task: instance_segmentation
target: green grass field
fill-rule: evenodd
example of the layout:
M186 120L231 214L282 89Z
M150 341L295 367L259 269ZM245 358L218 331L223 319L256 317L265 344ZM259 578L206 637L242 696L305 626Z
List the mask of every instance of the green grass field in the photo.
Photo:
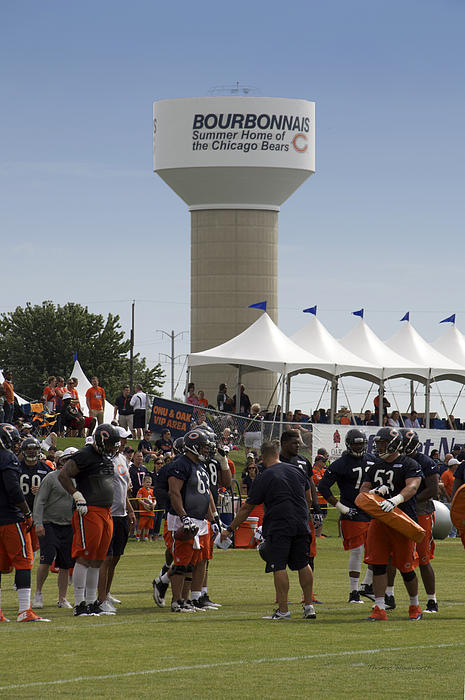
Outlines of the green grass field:
M162 542L144 543L130 542L116 572L112 592L123 601L116 616L73 618L71 610L56 609L56 576L51 573L44 588L45 607L42 614L53 619L50 624L1 624L0 697L17 698L75 697L88 698L211 698L229 697L256 698L308 697L313 698L464 698L465 606L463 584L465 554L459 539L437 542L435 565L440 612L415 623L407 620L408 601L400 576L396 582L397 609L389 613L388 623L368 623L363 619L369 614L370 604L348 605L347 555L343 552L333 511L324 526L329 538L319 540L316 564L315 591L324 604L317 606L317 620L303 620L296 574L291 574L291 621L275 622L261 619L275 608L272 580L257 553L251 550L216 551L210 570L209 592L212 598L224 604L218 611L177 615L153 605L151 580L161 567L164 550ZM12 576L2 576L4 612L13 619L17 608ZM424 591L420 583L420 603L425 603Z

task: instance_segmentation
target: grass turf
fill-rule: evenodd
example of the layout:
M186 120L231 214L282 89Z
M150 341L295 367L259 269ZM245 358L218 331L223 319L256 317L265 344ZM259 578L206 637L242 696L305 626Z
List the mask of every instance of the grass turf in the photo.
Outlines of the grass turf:
M366 623L370 608L369 600L363 605L348 605L347 557L337 536L336 513L330 513L324 527L330 537L319 540L314 591L325 604L317 606L317 620L303 620L296 574L291 573L291 621L276 622L261 619L274 609L273 577L263 574L263 563L254 550L216 551L209 575L209 595L224 604L218 611L177 615L153 605L151 581L162 565L164 550L163 543L139 543L130 541L116 571L112 592L123 601L116 616L73 618L70 610L56 609L56 576L50 573L44 588L45 606L41 614L52 618L52 623L1 624L2 650L0 661L0 697L29 698L80 696L86 698L218 698L222 696L268 698L307 696L313 698L389 698L398 693L407 698L463 698L463 653L465 649L465 607L462 590L464 552L459 539L437 542L435 566L440 614L426 616L419 622L407 621L408 600L400 575L396 581L397 609L389 613L388 623ZM12 588L13 576L3 576L3 609L6 615L15 618L16 594ZM420 582L420 602L425 604L425 594Z

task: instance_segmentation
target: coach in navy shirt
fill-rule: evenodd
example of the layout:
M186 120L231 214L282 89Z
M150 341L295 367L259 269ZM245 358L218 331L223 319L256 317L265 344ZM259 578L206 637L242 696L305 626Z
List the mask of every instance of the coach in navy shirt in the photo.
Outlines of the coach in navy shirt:
M279 444L275 442L266 442L262 444L261 453L265 469L254 481L246 501L241 507L231 524L222 534L222 539L226 539L250 514L254 507L260 504L264 505L265 513L262 530L265 541L260 550L266 562L266 573L273 572L276 591L279 608L269 619L277 620L290 618L288 607L289 578L285 567L298 571L299 580L304 596L304 618L316 618L312 604L313 582L313 574L309 564L309 555L311 535L308 523L311 500L310 484L304 472L279 461Z

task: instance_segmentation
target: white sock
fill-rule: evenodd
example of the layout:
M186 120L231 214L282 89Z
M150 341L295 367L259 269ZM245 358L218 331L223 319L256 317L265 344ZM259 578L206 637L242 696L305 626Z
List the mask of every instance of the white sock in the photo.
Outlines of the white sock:
M436 595L437 594L427 594L427 600L431 600L435 602L437 602ZM0 606L1 608L1 604Z
M87 571L87 567L77 562L76 562L74 567L73 576L74 600L76 607L85 600L85 594Z
M167 584L170 582L170 578L168 575L168 573L166 573L159 577L161 582L165 584Z
M207 586L203 586L202 589L202 595L205 594L207 594Z
M357 578L349 577L350 585L350 592L354 591L358 591L359 580L358 576Z
M191 591L191 600L199 600L199 599L201 595L201 591Z
M414 596L410 596L410 605L413 606L418 606L419 604L419 600L418 595Z
M387 586L385 592L386 596L387 595L393 596L394 594L394 586Z
M18 601L19 607L19 613L29 609L31 606L31 588L22 588L17 590Z
M381 609L385 609L385 605L384 596L381 598L375 598L375 605L376 605Z
M85 591L86 599L86 603L90 604L97 600L97 589L99 574L99 569L90 567L89 566L87 570L86 585L86 593Z
M372 570L368 569L367 569L364 577L363 584L366 585L372 585L373 581L373 574Z

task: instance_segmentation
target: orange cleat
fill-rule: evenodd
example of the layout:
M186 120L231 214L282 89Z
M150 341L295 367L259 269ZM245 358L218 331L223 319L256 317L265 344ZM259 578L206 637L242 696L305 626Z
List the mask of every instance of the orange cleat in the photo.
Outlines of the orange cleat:
M26 610L19 613L17 617L17 622L50 622L50 620L46 618L43 618L39 616L30 608Z
M387 621L388 619L387 614L385 609L378 608L380 607L376 605L375 605L372 610L371 615L366 619L369 621Z
M414 621L421 620L422 618L422 611L420 606L413 605L409 605L409 620Z
M5 623L10 622L10 620L4 616L1 609L0 610L0 623L4 622Z

